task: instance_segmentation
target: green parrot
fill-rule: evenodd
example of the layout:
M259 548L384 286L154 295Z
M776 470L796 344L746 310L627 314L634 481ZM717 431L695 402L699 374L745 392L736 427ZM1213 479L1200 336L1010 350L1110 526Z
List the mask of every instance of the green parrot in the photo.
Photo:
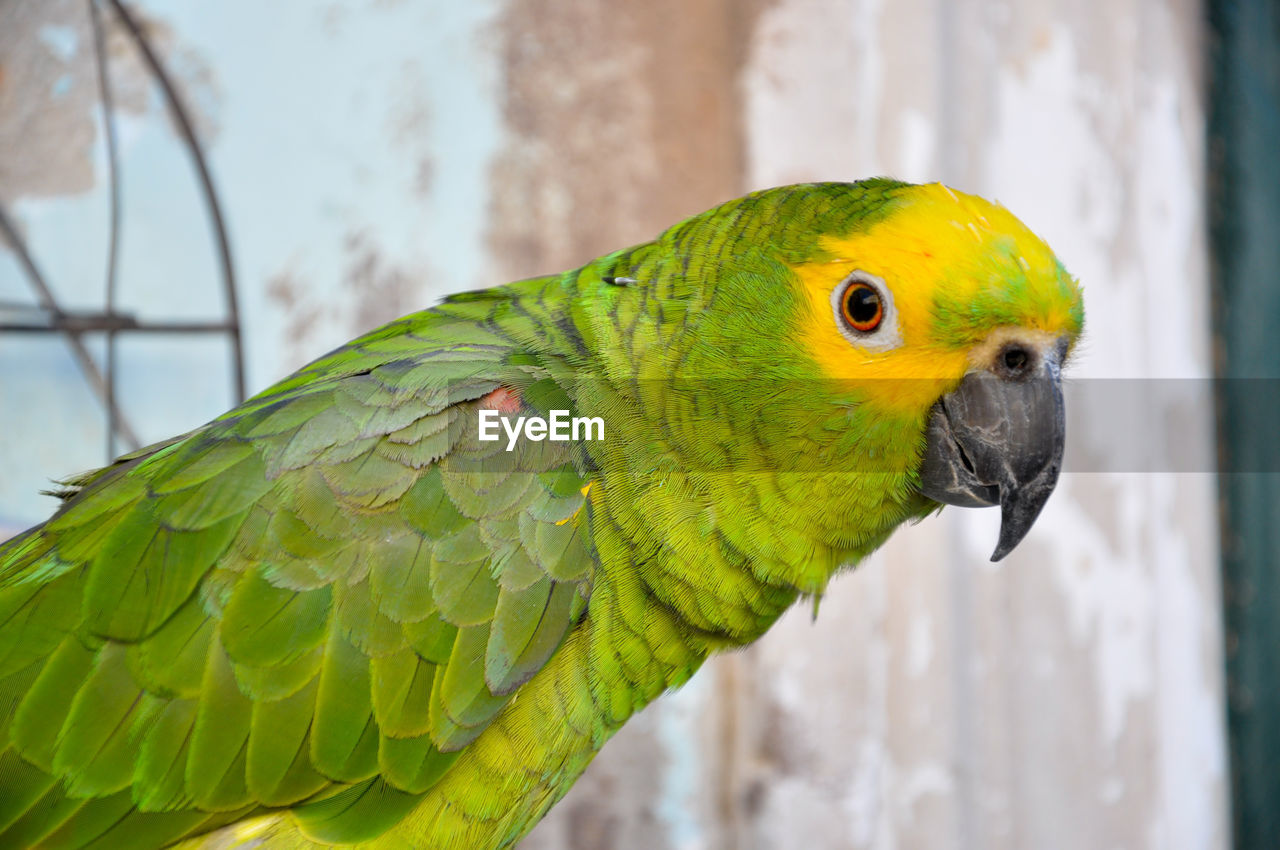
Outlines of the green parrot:
M1082 291L1044 243L1002 207L943 187L880 180L800 185L754 193L689 219L648 242L563 273L454 296L351 341L204 426L64 483L59 510L47 521L0 545L0 848L148 848L240 844L263 847L496 848L513 846L561 798L608 739L644 704L687 681L710 654L754 642L799 598L819 599L831 578L881 545L896 527L950 504L1002 508L998 559L1026 534L1057 481L1065 432L1060 370L1083 328Z

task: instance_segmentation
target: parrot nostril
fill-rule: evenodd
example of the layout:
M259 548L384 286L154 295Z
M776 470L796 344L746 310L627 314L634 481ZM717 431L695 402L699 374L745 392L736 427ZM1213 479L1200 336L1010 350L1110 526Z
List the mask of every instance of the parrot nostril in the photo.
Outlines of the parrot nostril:
M1020 345L1012 344L1004 348L997 359L998 370L1003 377L1016 379L1022 377L1030 371L1033 358L1032 354Z

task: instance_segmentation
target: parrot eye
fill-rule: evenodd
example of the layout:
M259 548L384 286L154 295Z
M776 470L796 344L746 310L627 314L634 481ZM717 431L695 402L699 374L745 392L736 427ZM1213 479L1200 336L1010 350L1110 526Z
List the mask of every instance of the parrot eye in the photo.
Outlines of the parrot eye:
M902 344L892 292L883 279L861 270L855 270L831 292L831 304L838 330L850 344L865 350L886 351Z
M878 291L868 283L861 281L852 281L845 289L842 300L842 315L849 327L856 331L864 333L873 331L880 325L884 315L884 307Z

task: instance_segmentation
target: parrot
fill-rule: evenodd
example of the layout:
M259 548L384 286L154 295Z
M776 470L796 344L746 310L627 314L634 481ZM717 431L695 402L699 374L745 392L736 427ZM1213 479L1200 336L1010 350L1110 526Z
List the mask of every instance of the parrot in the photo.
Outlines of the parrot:
M709 656L749 645L800 600L813 600L902 526L950 506L1000 507L999 560L1027 535L1058 480L1066 434L1061 372L1084 329L1083 289L1045 243L1001 205L945 186L875 178L853 183L812 183L757 191L685 220L649 241L565 272L460 294L359 336L195 430L119 457L106 467L58 482L59 507L48 520L0 544L0 848L504 848L514 846L571 787L609 738L643 706L688 681Z

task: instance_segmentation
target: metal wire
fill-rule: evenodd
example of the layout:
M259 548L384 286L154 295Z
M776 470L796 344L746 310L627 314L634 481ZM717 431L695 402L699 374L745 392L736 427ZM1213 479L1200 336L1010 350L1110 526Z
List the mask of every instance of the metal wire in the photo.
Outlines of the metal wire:
M109 226L106 277L105 312L108 317L115 316L116 309L120 208L119 162L112 90L105 46L104 30L97 0L87 0L92 28L108 164L109 200ZM109 327L106 331L106 383L108 419L106 438L107 458L116 457L117 422L115 412L118 408L116 400L117 331Z
M234 395L237 403L245 398L244 357L233 260L223 214L208 166L187 111L173 83L131 10L120 0L88 0L109 170L109 230L105 277L105 311L64 311L7 211L0 203L0 233L11 245L35 292L38 305L1 302L0 309L12 315L0 323L0 333L60 333L66 340L76 362L107 412L107 459L115 457L118 439L134 450L140 446L140 440L118 404L116 389L117 335L122 332L191 334L196 333L222 333L230 337ZM143 321L118 311L118 273L122 211L119 149L101 3L116 15L160 87L171 115L190 154L199 181L215 239L226 306L225 321ZM106 333L105 376L83 341L83 335L92 332Z
M59 328L64 334L73 356L91 387L118 424L118 431L127 441L135 445L139 444L136 434L127 420L116 407L113 400L109 396L105 379L86 347L81 337L81 331L69 326ZM0 204L0 231L10 244L29 279L43 308L54 321L54 327L67 316L58 305L43 275L35 263L24 241L13 224L3 204Z
M216 239L226 300L231 340L236 402L244 401L245 393L243 354L238 304L231 251L218 197L203 153L186 110L173 84L132 14L120 0L106 0L124 25L162 88L172 115L186 143L199 177Z

